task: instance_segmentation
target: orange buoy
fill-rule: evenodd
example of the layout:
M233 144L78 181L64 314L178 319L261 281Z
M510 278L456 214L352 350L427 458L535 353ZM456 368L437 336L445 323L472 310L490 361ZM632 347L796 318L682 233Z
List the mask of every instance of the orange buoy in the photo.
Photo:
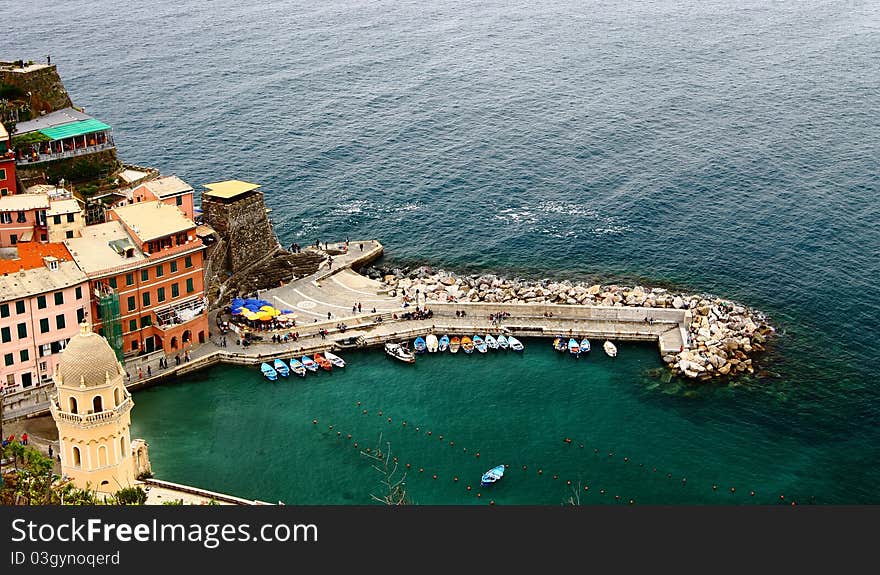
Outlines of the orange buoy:
M454 478L453 476L453 481L456 482L458 482L459 479L456 475Z
M475 455L475 457L479 458L480 457L480 453L478 451Z
M572 440L569 438L565 438L564 441L565 443L570 444L571 444Z
M619 501L620 500L620 496L619 495L615 495L615 499Z
M568 487L569 486L573 483L569 480L567 482Z
M411 464L410 463L406 463L406 467L408 470L411 466Z
M785 496L784 495L780 495L780 499L783 500L785 500Z
M796 504L796 502L795 501L791 501L791 506L795 506Z
M436 480L437 480L438 476L435 474L434 476L433 474L433 479Z
M588 491L589 490L589 486L585 485L584 487L584 491Z
M481 497L481 493L478 492L476 496L479 498Z
M371 452L371 448L366 448L366 452L369 453Z
M755 491L750 491L750 496L754 497L755 495Z
M491 500L490 502L491 503L489 504L494 506L495 505L495 501L493 500Z
M472 486L468 485L467 488L468 491L471 491L472 490Z
M735 487L731 487L730 490L731 493L735 493Z

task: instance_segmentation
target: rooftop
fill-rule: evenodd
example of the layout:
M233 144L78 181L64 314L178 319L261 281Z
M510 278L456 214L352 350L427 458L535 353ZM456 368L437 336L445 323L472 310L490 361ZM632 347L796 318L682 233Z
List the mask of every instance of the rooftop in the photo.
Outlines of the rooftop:
M47 211L47 216L59 215L71 213L77 213L81 211L80 203L75 199L66 199L62 200L52 201L48 210Z
M19 259L0 259L0 301L10 301L39 294L55 291L83 283L88 279L73 260L63 244L18 244ZM58 270L48 270L43 260L43 256L50 256L59 259ZM25 270L21 271L22 266Z
M93 119L92 117L73 108L64 108L64 109L49 113L29 121L21 122L17 124L15 134L18 135L68 124Z
M160 199L174 196L182 193L193 192L193 188L188 184L176 176L166 176L145 182L139 186L147 189Z
M22 267L27 270L44 266L43 257L51 256L61 260L73 261L71 255L63 243L20 243L14 247L4 249L4 253L0 254L0 274L18 272Z
M252 191L260 187L260 185L237 180L230 180L228 181L213 183L204 185L209 191L203 195L223 199L230 199L242 194Z
M88 120L74 122L54 127L38 130L44 135L54 141L111 129L110 126L96 119L90 119Z
M148 172L141 171L129 168L128 168L119 173L120 179L127 183L131 183L135 181L139 180L149 175Z
M141 262L147 259L134 243L123 225L117 220L84 227L82 231L82 237L67 239L65 243L75 261L86 274L96 274L128 263ZM126 257L126 252L128 248L131 257Z
M49 206L48 196L44 194L29 194L17 194L4 196L0 197L0 212L27 211L37 209L47 209Z
M125 225L135 233L141 242L146 242L190 230L196 227L195 223L187 218L178 207L166 204L159 201L143 202L113 208L114 212Z

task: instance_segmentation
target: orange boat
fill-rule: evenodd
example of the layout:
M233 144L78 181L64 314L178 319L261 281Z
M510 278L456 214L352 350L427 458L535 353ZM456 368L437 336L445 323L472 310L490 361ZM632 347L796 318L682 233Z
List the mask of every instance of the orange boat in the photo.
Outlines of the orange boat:
M332 363L322 355L320 353L316 353L313 357L315 362L318 366L327 371L332 371Z

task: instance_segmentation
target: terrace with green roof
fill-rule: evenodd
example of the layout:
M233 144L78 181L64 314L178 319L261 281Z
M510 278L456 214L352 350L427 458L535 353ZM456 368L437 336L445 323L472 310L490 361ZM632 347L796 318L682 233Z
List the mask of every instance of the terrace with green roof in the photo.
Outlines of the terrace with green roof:
M15 149L17 164L24 165L75 157L115 148L110 126L74 108L65 108L28 121L19 123L12 138L12 145Z

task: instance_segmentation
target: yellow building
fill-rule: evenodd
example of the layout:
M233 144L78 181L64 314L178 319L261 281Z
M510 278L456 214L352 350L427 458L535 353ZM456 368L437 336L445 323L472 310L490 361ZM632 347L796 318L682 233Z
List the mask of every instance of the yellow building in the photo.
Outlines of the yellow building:
M80 333L71 338L61 357L54 378L57 393L50 402L50 409L59 433L62 474L72 479L76 486L104 493L114 493L120 489L134 485L138 463L133 456L130 435L130 412L134 402L124 384L125 372L105 338L93 332L86 321L80 324Z

